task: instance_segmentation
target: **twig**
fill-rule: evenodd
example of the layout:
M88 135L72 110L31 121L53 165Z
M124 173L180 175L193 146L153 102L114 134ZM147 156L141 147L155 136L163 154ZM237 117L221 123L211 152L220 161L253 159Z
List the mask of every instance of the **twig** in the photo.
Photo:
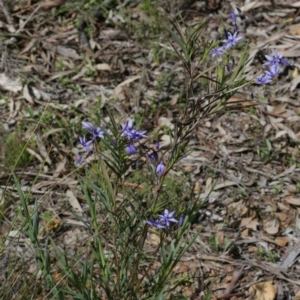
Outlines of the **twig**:
M38 5L31 14L20 27L17 31L13 25L14 24L9 24L14 27L13 28L15 32L14 31L14 36L18 35L24 28L27 24L32 18L36 12L40 9L41 5L41 3L38 4ZM5 13L5 10L7 14L7 15L5 14L7 18L10 17L7 12L7 9L6 11L4 5L2 1L3 0L0 0L0 5L4 13ZM16 40L16 38L14 37L12 37L4 43L7 45L8 45L15 42Z
M268 115L275 117L282 118L286 119L285 118L287 117L279 114L278 114L270 112L265 110L261 110L262 113Z
M244 296L244 292L237 292L239 293L229 294L224 295L226 294L224 294L218 297L218 299L229 299L235 296L236 297Z
M2 0L0 0L0 6L4 14L9 25L13 27L14 31L15 31L15 29L12 19L9 14L7 9Z
M284 272L283 271L281 266L279 265L271 265L263 262L257 263L256 262L245 257L244 258L246 259L246 263L247 263L255 267L257 267L281 279L289 282L298 286L300 286L300 282L298 281L293 280L289 278L290 276Z
M26 25L31 19L34 15L40 8L42 4L43 3L39 3L38 5L31 14L20 27L16 32L18 34Z
M228 286L223 294L223 295L217 297L220 299L228 299L228 296L232 297L231 293L234 289L238 280L240 279L243 274L244 267L242 267L237 274L235 274L232 280Z

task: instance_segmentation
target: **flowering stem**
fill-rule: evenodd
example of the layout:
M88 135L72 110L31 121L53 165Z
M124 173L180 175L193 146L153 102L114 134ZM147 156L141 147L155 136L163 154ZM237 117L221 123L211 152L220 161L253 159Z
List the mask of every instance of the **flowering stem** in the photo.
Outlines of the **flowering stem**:
M115 212L116 206L116 202L112 185L107 171L106 166L100 154L100 158L99 159L102 173L107 186L109 197L110 195L111 200L113 200L113 204L114 210Z
M145 269L144 275L142 277L139 281L135 288L137 290L140 286L144 279L146 275L148 275L149 272L154 263L154 262L150 264L149 265L147 269L146 271ZM161 231L160 238L161 236L159 244L153 255L155 258L160 249L164 240L165 236L166 235L162 232Z
M145 224L144 229L142 233L138 242L137 249L138 247L139 251L142 251L143 247L147 237L148 232L148 228L149 228L148 224ZM153 213L155 209L158 198L159 192L161 188L164 181L164 178L166 174L166 172L161 175L160 181L155 193L156 193L155 198L152 205L151 209L151 213ZM135 273L133 277L132 282L135 282L136 278L137 280L137 275L139 263L139 257L137 257L135 264ZM140 284L139 282L139 284L138 287Z
M161 175L158 187L155 190L155 198L152 205L151 209L151 213L155 213L154 212L157 202L159 194L159 192L162 187L166 173L166 171ZM166 169L167 171L167 168Z

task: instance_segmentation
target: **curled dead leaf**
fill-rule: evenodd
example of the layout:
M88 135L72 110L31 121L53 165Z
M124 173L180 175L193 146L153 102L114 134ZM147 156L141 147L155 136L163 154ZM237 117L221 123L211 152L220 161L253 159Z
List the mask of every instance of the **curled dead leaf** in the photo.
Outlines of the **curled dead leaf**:
M276 237L275 242L278 246L282 247L287 246L285 245L289 242L289 238L284 236L280 237Z
M277 288L270 282L261 282L251 286L249 289L250 299L257 300L274 300L276 296L277 292Z
M264 231L268 233L269 234L274 235L278 233L279 229L279 223L277 219L275 219L270 221L269 221L265 223L263 227L264 227Z

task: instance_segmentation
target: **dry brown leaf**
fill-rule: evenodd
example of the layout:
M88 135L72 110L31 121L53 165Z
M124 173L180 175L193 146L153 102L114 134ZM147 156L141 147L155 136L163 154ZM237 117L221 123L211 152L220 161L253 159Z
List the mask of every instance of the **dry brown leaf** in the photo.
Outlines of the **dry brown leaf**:
M224 232L221 232L221 231L217 233L216 236L218 238L218 242L219 244L223 244L224 242Z
M257 227L259 224L259 223L256 218L255 220L252 220L247 226L246 224L246 228L253 229L251 230L257 231Z
M291 82L290 90L291 92L294 91L300 82L300 76L296 76L298 77L293 78Z
M289 242L289 238L284 236L282 237L277 237L275 238L275 242L278 246L282 247L287 246L285 245Z
M141 75L136 75L138 76L135 76L128 78L117 86L116 87L114 90L112 97L115 99L115 98L119 97L120 93L121 95L122 87L127 85L141 78Z
M245 237L249 236L249 229L248 228L246 229L241 232L241 236Z
M67 47L59 45L53 45L49 43L44 42L42 45L46 50L49 50L57 53L65 57L67 57L72 58L77 60L81 60L82 58L74 49Z
M37 40L38 39L33 38L31 39L29 40L31 41L29 41L21 52L20 54L23 54L27 52L36 44Z
M260 241L265 241L270 243L275 244L275 242L273 238L272 237L270 238L269 236L262 234L260 238L262 240Z
M161 139L160 144L161 149L162 147L166 147L170 145L171 141L171 139L170 135L163 135L162 137L161 135L160 141Z
M234 214L232 213L240 215L241 211L242 211L245 204L242 200L241 201L235 202L228 205L227 208L228 214Z
M78 213L82 213L83 211L83 210L79 202L72 191L70 190L69 189L66 193L66 196L70 204L74 210Z
M102 71L111 71L111 67L106 63L100 63L102 64L97 64L96 67L97 70Z
M77 71L73 70L66 70L68 71L64 71L55 73L46 80L46 82L50 82L56 79L60 78L65 77ZM84 70L85 73L85 68L83 68L81 69ZM74 79L72 78L72 80L76 80ZM80 74L82 72L81 70Z
M64 0L45 0L41 3L41 7L44 8L48 8L48 9L59 6L64 3Z
M300 300L300 291L298 291L295 295L294 300Z
M249 209L247 206L244 206L244 207L241 212L240 215L242 217L246 215L248 213Z
M172 129L174 128L174 124L172 123L172 119L170 118L165 117L161 116L158 120L158 126L163 127L161 126L165 126Z
M246 98L238 98L235 96L231 97L227 102L228 103L236 103L242 105L243 107L247 107L257 105L251 100L246 100Z
M248 218L244 218L241 220L240 227L244 227L248 225L252 220L252 218L246 217Z
M300 24L295 24L291 26L289 26L289 33L292 35L300 35ZM297 69L296 67L295 69Z
M272 112L277 115L281 115L282 114L285 112L286 112L286 108L287 104L283 103L285 104L280 104L274 107L273 106Z
M195 184L194 188L194 192L197 194L199 194L200 193L202 189L202 184L201 186L200 182L197 181Z
M287 214L284 212L278 212L280 213L276 213L276 215L281 222L285 221L287 218Z
M300 206L300 198L297 198L293 196L287 196L285 199L286 202L292 205L299 206Z
M208 177L206 181L205 188L207 190L211 189L212 184L213 180L213 178L212 177Z
M53 280L57 282L57 283L61 283L62 279L63 281L64 276L63 274L58 272L54 272L51 276L52 276Z
M50 166L52 163L49 157L49 155L48 151L47 151L40 134L37 131L36 136L36 143L38 147L39 152L41 155Z
M248 247L248 252L251 253L256 253L258 250L258 248L254 246L250 246L252 247Z
M222 127L220 123L219 122L216 126L216 127L219 131L221 136L227 136L227 134L223 127Z
M268 2L255 1L253 2L248 3L241 7L240 6L240 10L243 12L246 12L259 7L261 6L266 7L272 5L270 4L272 3Z
M27 147L26 150L28 153L32 155L42 163L44 163L44 159L37 153L33 150Z
M292 78L295 78L300 75L299 74L298 68L295 68L292 74ZM299 32L300 34L300 31Z
M272 197L264 196L263 195L262 199L265 203L271 206L272 210L272 211L276 211L277 210L276 201L275 203Z
M261 282L251 286L249 289L250 299L257 300L274 300L276 296L277 292L277 288L270 282Z
M279 229L279 223L277 219L275 219L270 221L269 221L264 224L264 231L268 233L269 234L274 235L278 233Z
M277 203L277 204L280 210L282 210L289 211L290 207L280 202Z
M14 79L13 79L7 76L6 74L2 73L0 75L0 89L7 91L10 91L15 93L22 90L22 85L20 76Z
M238 185L238 182L235 182L227 180L228 181L224 181L223 183L215 185L214 188L214 190L217 190L222 189L226 187L237 185Z
M285 171L275 176L273 176L273 180L275 180L281 177L283 177L291 173L293 173L296 168L296 164L293 164L292 166L287 169L283 170Z
M66 157L62 157L64 158L56 164L56 168L54 172L53 173L53 177L55 178L59 177L59 175L67 168L65 168L67 161Z
M283 124L281 123L276 124L278 125L278 127L286 131L290 138L294 140L298 141L298 139L294 132L289 128ZM278 178L277 176L273 179L277 179ZM290 169L294 166L292 166L288 169ZM279 174L278 176L280 177Z
M192 297L195 293L196 295L195 291L196 293L196 289L195 285L191 285L193 286L190 286L183 288L182 293L183 296L189 299L194 299L196 298Z

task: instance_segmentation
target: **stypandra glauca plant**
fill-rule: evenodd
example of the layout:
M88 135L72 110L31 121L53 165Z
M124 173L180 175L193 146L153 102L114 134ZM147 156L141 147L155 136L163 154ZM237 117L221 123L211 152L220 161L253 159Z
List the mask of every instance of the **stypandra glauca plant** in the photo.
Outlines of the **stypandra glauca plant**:
M38 225L38 203L36 202L33 214L29 213L26 200L21 203L26 214L22 218L26 232L34 245L40 273L44 280L48 295L54 299L157 299L188 299L178 293L178 286L191 283L192 279L185 275L176 277L172 272L182 257L193 243L199 233L193 233L192 238L187 239L193 218L202 203L191 193L188 201L183 201L183 195L171 193L170 182L177 180L171 172L175 165L190 152L189 142L194 132L207 117L224 112L228 100L241 88L245 88L252 84L269 84L280 71L280 66L288 63L277 53L273 56L267 56L266 70L264 74L249 79L250 74L245 74L245 67L248 62L248 46L244 37L239 33L236 21L236 14L232 11L222 41L208 41L204 34L207 23L205 19L201 24L189 26L176 23L165 26L170 34L172 46L184 68L185 81L184 106L182 113L174 122L174 127L169 130L170 144L169 148L161 147L159 140L155 140L151 135L132 119L120 119L113 109L101 112L97 123L85 119L82 123L82 128L86 133L78 139L81 153L75 161L76 170L80 185L79 189L87 206L87 213L73 213L86 228L90 236L80 257L56 244L50 236L43 245L37 240ZM50 264L50 250L55 253L56 265ZM52 269L60 274L60 280L53 280ZM23 197L22 190L18 188L19 195Z

